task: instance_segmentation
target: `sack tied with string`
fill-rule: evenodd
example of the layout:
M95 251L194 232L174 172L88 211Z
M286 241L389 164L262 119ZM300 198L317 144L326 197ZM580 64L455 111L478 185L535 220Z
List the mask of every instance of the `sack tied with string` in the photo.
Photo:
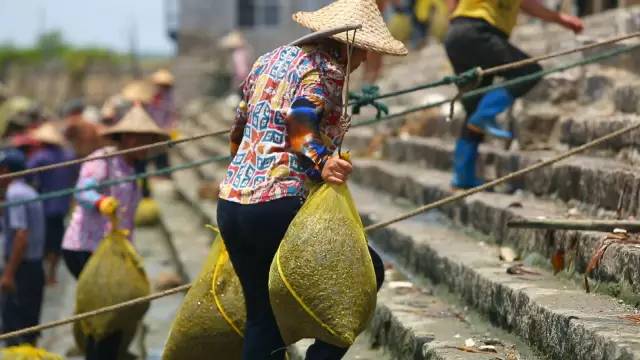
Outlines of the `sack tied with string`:
M270 298L275 317L284 340L288 345L304 338L315 338L343 348L352 345L355 339L365 328L373 314L376 304L376 279L362 223L349 191L346 185L323 184L311 194L290 225L272 263L269 281Z
M127 231L115 227L107 234L87 263L79 277L76 296L76 313L82 313L98 309L145 296L150 295L150 284L140 258L136 251L127 239ZM79 329L83 336L100 340L111 334L118 332L130 333L132 329L135 329L149 307L149 303L143 303L81 320L79 324Z
M163 360L193 360L210 358L216 354L226 359L242 359L243 332L246 320L245 303L239 279L236 274L231 263L222 238L218 233L200 273L185 298L173 323L168 340L163 353Z

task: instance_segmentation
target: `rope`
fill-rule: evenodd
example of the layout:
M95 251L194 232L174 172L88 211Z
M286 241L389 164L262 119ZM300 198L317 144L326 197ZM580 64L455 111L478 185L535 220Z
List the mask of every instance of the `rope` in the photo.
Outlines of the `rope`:
M123 183L135 181L146 177L170 174L174 172L197 167L211 163L221 161L228 160L229 156L223 155L221 156L217 156L202 160L184 163L183 164L154 171L145 172L134 175L119 178L105 181L95 185L91 185L77 188L69 188L51 192L45 193L33 198L21 200L0 203L0 209L16 206L24 205L30 203L47 200L58 197L71 195L72 194L90 190L98 189Z
M25 176L41 172L60 168L79 164L90 161L100 160L145 150L149 150L164 147L170 148L176 145L219 135L227 134L230 130L218 130L176 140L167 140L154 143L137 147L110 152L106 154L97 156L89 156L82 158L29 169L0 175L0 180Z
M482 88L476 89L463 94L460 98L468 98L480 95L492 90L502 87L506 87L541 78L552 73L564 71L571 68L596 62L625 53L640 49L640 44L612 50L591 57L520 77L515 79L505 81ZM150 176L161 175L214 162L227 160L227 155L185 164L153 172L142 173L128 178L111 180L98 185L75 189L67 189L43 194L31 200L0 203L0 209L13 206L22 205L30 202L54 198L92 189L97 187L113 185ZM360 121L351 126L355 127L366 126L383 121L396 119L412 113L452 103L453 98L410 108L403 111L378 118L378 117ZM102 156L81 159L28 170L27 173L42 171L86 161L105 158L118 154L115 152ZM220 130L173 141L172 143L177 144L223 134L230 130ZM25 172L17 172L9 174L0 175L0 179L11 177L23 176ZM152 144L147 146L163 146L170 141L166 141L156 144ZM140 150L138 147L126 150L130 152Z
M15 337L29 334L52 328L74 323L88 318L119 310L123 308L137 305L149 302L153 300L189 290L193 284L186 284L164 291L155 293L147 296L134 299L128 301L72 316L68 318L30 327L0 335L0 341Z
M426 205L419 207L414 210L393 218L365 227L366 232L374 231L416 216L425 212L459 200L522 176L539 169L553 164L585 151L626 133L640 128L640 123L638 123L613 132L550 159L540 162L479 186L453 195ZM175 288L99 309L72 316L68 318L3 334L0 334L0 341L10 338L36 332L72 323L91 317L147 302L177 293L187 291L192 285L187 284ZM562 71L572 67L593 62L637 49L640 45L635 45L604 53L581 61L568 64L505 82L466 93L463 97L469 97L478 95L498 87L512 85L520 81L529 81L553 72ZM385 117L384 119L393 119L417 111L445 104L451 100L446 100L407 110ZM193 140L204 137L217 135L228 132L225 130L201 135L173 142L169 141L157 146L167 146L169 142L174 144ZM374 119L353 125L362 126L383 120L383 119ZM14 173L5 175L4 177L20 176L25 174ZM217 157L203 161L211 162L221 160ZM185 167L191 164L184 164L179 167ZM126 181L121 178L113 181ZM144 174L137 174L137 178ZM128 151L137 151L132 148ZM8 205L3 203L3 207Z
M455 84L459 87L463 87L475 81L479 75L478 69L472 69L457 75L446 76L439 80L401 90L389 92L384 94L378 94L371 96L366 94L356 95L350 105L360 107L368 105L375 105L373 101L403 95L413 92L436 87ZM640 36L640 31L628 34L622 35L591 44L567 50L560 51L544 55L497 66L485 69L481 69L483 76L489 76L542 61L583 51L626 40Z
M640 49L640 44L634 45L612 50L590 57L534 73L498 83L492 85L467 92L460 98L465 99L481 95L492 90L538 79L553 73L560 72L579 66L586 65L598 62L602 60L617 56L621 54L633 51ZM395 119L416 112L444 105L449 103L456 98L431 103L411 108L379 118L373 118L357 122L353 126L355 127L368 125L383 121Z

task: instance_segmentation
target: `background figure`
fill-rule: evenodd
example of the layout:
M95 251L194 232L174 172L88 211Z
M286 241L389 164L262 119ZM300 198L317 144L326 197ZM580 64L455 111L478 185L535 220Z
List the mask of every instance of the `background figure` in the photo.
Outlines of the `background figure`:
M379 53L370 52L367 54L367 58L364 64L364 68L363 87L375 85L379 78L381 74L383 66L383 55ZM381 14L385 14L384 13L391 0L376 0L376 3ZM394 0L394 3L400 1L402 0Z
M248 76L251 69L251 64L252 52L242 33L240 31L234 30L222 38L219 43L219 47L224 50L230 51L230 61L232 68L232 73L233 77L232 82L233 92L241 92L241 85L245 78Z
M81 157L85 157L100 147L104 144L99 134L102 125L87 121L83 116L85 107L83 101L79 99L68 101L63 107L61 113L65 129L64 134L65 138L71 145L76 156Z
M57 267L61 254L61 245L65 230L64 221L70 207L71 195L45 200L43 204L46 222L46 233L45 256L48 263L47 284L56 284ZM31 133L32 138L42 144L29 158L27 164L27 168L34 168L71 160L75 157L72 151L66 148L66 143L61 133L50 123L45 123ZM29 182L36 188L39 193L47 193L73 187L77 178L78 166L70 166L36 173L29 177Z
M2 331L5 333L37 325L39 321L44 289L44 273L42 261L45 242L45 223L43 207L40 201L4 209L2 220L4 232L4 248L5 264L0 281L2 322ZM11 202L36 198L39 194L22 178L0 180L1 195L4 201ZM15 148L9 148L0 152L0 174L4 174L24 170L26 166L26 160L23 154ZM6 340L8 347L27 343L35 346L39 333L33 333Z
M75 195L78 205L74 210L64 236L62 248L65 262L69 270L75 277L79 277L88 260L109 230L110 224L107 216L115 214L120 222L121 228L129 231L129 239L132 240L134 235L134 217L142 194L135 180L103 188L83 191ZM110 138L117 148L107 146L97 150L92 155L103 155L108 152L142 146L168 137L166 133L158 127L140 105L135 105L116 125L105 130L102 134ZM144 159L147 155L145 150L83 163L77 184L78 188L96 185L108 180L126 177L135 174L134 164L139 160ZM122 339L122 333L113 333L102 339L88 339L85 356L89 360L116 359Z
M150 115L159 127L170 134L177 134L177 113L175 108L173 95L174 77L168 70L162 69L154 73L150 78L155 86L155 93L147 108ZM154 163L157 170L166 168L170 166L169 161L169 156L167 152L163 151L154 158ZM166 175L162 177L168 178L170 176Z
M448 5L453 14L445 41L445 46L447 54L456 74L480 67L484 69L529 58L529 56L509 42L509 36L517 21L518 15L521 9L528 14L546 21L554 22L575 32L580 32L583 26L581 20L573 16L560 13L547 9L537 0L515 0L509 1L487 0L449 0ZM465 189L475 187L484 182L476 176L476 166L479 144L483 141L485 133L501 138L511 139L512 133L497 126L496 117L510 107L518 97L523 96L537 84L538 80L530 80L505 88L498 88L476 97L467 98L462 101L467 117L454 151L454 170L452 187ZM540 65L536 63L505 71L496 75L508 79L513 79L543 70ZM484 76L478 87L485 87L493 84L494 76Z

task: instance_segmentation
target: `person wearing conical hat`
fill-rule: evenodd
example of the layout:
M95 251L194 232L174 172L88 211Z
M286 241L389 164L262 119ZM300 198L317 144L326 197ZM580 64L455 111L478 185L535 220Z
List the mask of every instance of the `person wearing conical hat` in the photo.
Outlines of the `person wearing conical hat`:
M576 33L581 32L583 28L583 22L576 17L547 9L540 0L448 0L449 9L453 13L444 43L447 54L456 74L464 73L476 68L489 68L526 59L530 57L509 42L509 36L516 24L521 10L529 15L548 22L553 22ZM476 176L476 166L479 144L484 140L485 134L509 140L513 137L512 133L499 127L495 118L512 106L516 98L523 96L537 84L538 80L529 80L505 88L499 87L480 96L462 99L462 103L466 113L465 123L456 144L454 152L454 171L451 186L458 189L467 189L481 185L484 181ZM535 63L504 71L496 75L508 80L522 77L541 71L541 66ZM487 87L493 83L495 76L482 76L476 87ZM469 86L466 91L473 89Z
M233 84L234 88L238 88L241 86L242 82L248 75L251 68L251 63L252 51L243 34L239 30L234 30L222 38L219 43L219 47L224 50L230 52L230 62L232 67L233 79Z
M93 190L88 190L77 193L75 198L79 206L75 207L65 233L62 245L64 261L71 273L77 278L88 260L110 228L107 216L117 216L121 228L129 231L129 241L134 239L134 221L136 209L141 198L141 190L135 180ZM111 152L145 145L168 138L167 133L158 127L141 105L136 104L117 124L103 131L102 135L110 140L114 145L101 148L90 155L92 157L104 155ZM98 185L106 181L135 175L134 165L136 161L145 159L148 151L139 151L82 163L76 188ZM88 359L116 359L122 334L114 333L103 339L89 339L86 350Z
M302 45L280 47L258 58L243 84L242 97L230 135L230 150L233 158L221 183L218 206L218 224L245 295L247 316L244 338L243 359L284 359L284 345L269 302L268 287L268 276L273 257L291 221L304 202L309 191L308 184L325 182L340 184L347 180L352 170L351 163L334 156L349 125L348 117L343 116L343 92L348 75L360 66L369 52L400 56L408 53L402 43L392 37L374 0L338 0L315 12L300 12L293 15L293 20L304 27L317 32ZM307 352L307 359L340 359L347 350L317 341ZM383 274L381 260L373 254L376 261L377 276L381 281ZM339 33L336 28L361 26L359 30Z
M71 196L61 196L43 201L46 227L45 258L48 263L47 272L47 283L51 285L57 283L57 267L62 251L61 245L65 230L64 220L70 208ZM74 153L69 149L63 136L57 128L50 122L46 122L30 133L31 137L42 145L28 158L27 168L33 168L50 165L74 159ZM39 193L47 193L73 187L78 176L77 167L71 166L36 173L27 178Z
M159 127L171 134L175 132L177 127L177 112L175 108L173 92L174 81L174 77L167 69L161 69L154 73L150 78L155 85L155 92L147 107L149 113ZM153 159L156 169L162 169L170 166L168 154L165 152L159 154Z

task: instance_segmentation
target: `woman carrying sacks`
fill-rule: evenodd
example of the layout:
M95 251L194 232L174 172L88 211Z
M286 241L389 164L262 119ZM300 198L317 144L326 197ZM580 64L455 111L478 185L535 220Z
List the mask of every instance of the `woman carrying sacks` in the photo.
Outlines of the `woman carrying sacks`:
M64 261L71 273L77 278L91 256L110 229L111 224L108 217L115 214L119 222L119 226L129 232L129 240L133 239L135 211L141 198L141 191L136 180L94 190L83 191L76 194L75 198L79 205L74 210L62 243ZM145 145L168 138L167 133L160 129L140 105L135 105L116 125L103 131L102 135L112 141L115 146L107 146L97 150L88 156L92 157L104 155L117 150L127 149ZM134 162L146 158L147 151L137 151L130 153L83 163L77 184L78 188L97 185L105 181L135 175ZM87 359L115 359L121 339L121 334L117 333L98 342L89 339L86 349Z
M243 85L243 95L230 136L232 161L220 188L220 200L218 204L218 223L232 262L241 282L246 301L247 321L245 329L243 359L284 359L285 347L272 312L268 291L268 279L271 262L288 227L308 195L308 182L345 183L352 170L351 164L333 155L350 123L343 111L343 92L348 75L366 60L368 52L392 55L406 55L407 49L390 35L374 0L339 0L317 11L296 13L292 18L304 27L321 33L345 26L362 25L361 29L339 33L297 46L282 46L264 55L257 60ZM317 341L307 352L307 359L340 359L347 350ZM383 265L378 255L372 253L380 285L383 277Z

